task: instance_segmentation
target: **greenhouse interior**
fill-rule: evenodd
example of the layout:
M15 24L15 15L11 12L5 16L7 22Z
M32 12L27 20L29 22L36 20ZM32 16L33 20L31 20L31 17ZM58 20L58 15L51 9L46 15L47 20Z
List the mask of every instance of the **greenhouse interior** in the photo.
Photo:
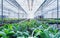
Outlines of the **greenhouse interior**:
M0 38L60 38L60 0L0 0Z

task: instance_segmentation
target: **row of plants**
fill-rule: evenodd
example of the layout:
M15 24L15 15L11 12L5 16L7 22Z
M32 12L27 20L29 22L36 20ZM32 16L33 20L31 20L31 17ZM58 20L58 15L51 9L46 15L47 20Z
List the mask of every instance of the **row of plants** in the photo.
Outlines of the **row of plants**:
M5 20L17 20L17 18L3 18L4 21ZM2 19L2 18L0 18L0 22Z
M3 23L12 23L24 20L25 19L18 18L20 19L16 18L3 18L3 20L0 18L0 23L3 21Z
M7 21L10 20L8 21L15 20L21 20L21 18L17 19L19 18L3 18L3 21ZM1 21L2 21L1 17L0 20Z
M60 19L56 19L55 17L55 19L51 18L52 19L42 18L38 18L39 21L42 21L53 24L58 23L60 24Z
M60 31L54 26L50 26L46 23L41 23L36 21L38 20L33 20L35 19L31 20L28 20L20 23L10 24L5 24L5 25L0 27L0 38L22 38L22 37L26 38L30 37L37 38L60 38Z

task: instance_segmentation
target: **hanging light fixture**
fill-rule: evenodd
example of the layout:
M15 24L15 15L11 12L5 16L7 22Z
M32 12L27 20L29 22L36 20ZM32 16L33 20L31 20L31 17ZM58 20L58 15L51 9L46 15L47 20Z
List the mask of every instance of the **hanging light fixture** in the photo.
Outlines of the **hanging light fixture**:
M30 11L32 11L33 5L34 0L27 0L28 4L28 7Z
M31 11L33 7L34 0L31 0Z
M27 0L29 11L30 9L30 5L29 2L30 4L29 0Z

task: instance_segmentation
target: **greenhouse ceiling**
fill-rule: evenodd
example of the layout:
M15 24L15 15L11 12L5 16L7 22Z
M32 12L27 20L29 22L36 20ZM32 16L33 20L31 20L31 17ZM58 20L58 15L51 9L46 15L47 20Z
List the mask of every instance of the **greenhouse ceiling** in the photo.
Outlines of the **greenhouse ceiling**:
M42 6L40 5L46 0L38 0L40 1L36 0L16 0L27 13L28 14L28 18L34 18L34 15L35 11L40 7L38 6Z
M55 11L56 13L57 11L57 0L3 0L3 11L7 13L9 10L9 12L18 13L24 13L28 16L25 18L34 18L34 17L43 15L48 13L51 12L51 13ZM0 2L0 6L1 8L1 4ZM1 13L1 9L0 7L0 11ZM1 1L2 0L0 0L0 1ZM60 3L59 2L59 4L60 4Z

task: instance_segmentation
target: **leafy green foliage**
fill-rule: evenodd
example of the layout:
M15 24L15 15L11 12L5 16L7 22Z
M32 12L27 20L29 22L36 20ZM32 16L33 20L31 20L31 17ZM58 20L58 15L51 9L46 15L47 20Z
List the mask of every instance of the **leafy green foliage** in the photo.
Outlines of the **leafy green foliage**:
M37 20L32 19L34 20L25 21L20 23L10 24L5 24L5 25L0 27L0 37L5 38L16 38L20 37L18 38L23 37L28 38L30 36L34 37L35 38L35 37L38 38L59 38L60 37L60 33L56 27L54 26L48 26L48 24L47 23L43 23L37 22ZM53 27L54 27L54 28L53 29Z

